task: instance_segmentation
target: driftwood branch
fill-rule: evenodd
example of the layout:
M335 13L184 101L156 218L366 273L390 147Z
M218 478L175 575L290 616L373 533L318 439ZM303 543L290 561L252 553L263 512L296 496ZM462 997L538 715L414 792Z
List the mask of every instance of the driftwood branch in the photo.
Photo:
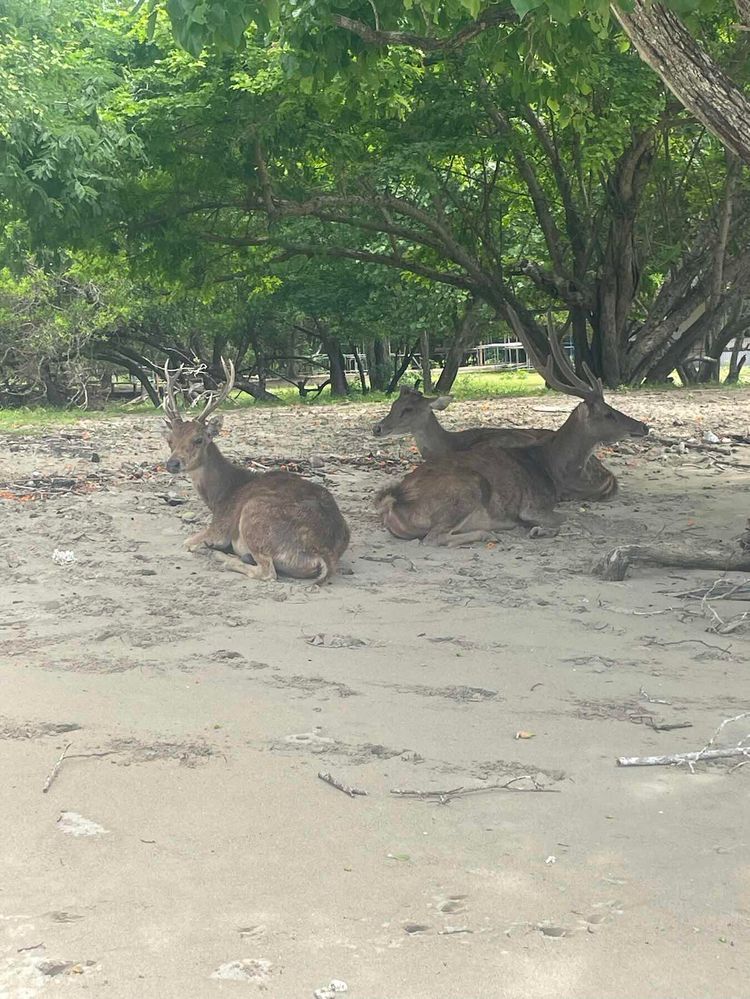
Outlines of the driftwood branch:
M622 545L615 548L610 551L593 566L593 574L610 581L621 581L626 577L628 570L633 563L638 562L660 566L693 569L708 569L722 571L750 571L750 552L710 551L693 551L663 546Z
M418 790L392 789L390 793L395 796L428 801L433 801L439 804L447 804L454 799L480 793L496 791L509 791L533 793L549 792L559 793L557 789L542 786L534 775L521 775L501 784L491 784L469 787L462 786L442 791L422 791ZM514 786L522 781L531 781L532 787L522 787Z
M750 759L750 745L747 744L750 736L746 736L733 747L719 748L712 748L727 725L750 717L750 712L743 712L737 715L726 718L722 721L706 744L701 750L697 751L654 756L632 757L617 757L617 765L622 767L639 766L656 766L680 764L687 763L691 770L696 762L728 758L743 757Z
M331 774L327 772L318 772L318 778L333 787L341 791L350 797L363 796L367 796L368 792L359 788L351 786L336 778Z
M49 790L57 775L65 759L68 752L72 745L70 742L65 748L49 774L42 789L42 793L46 794Z
M63 764L67 760L76 759L99 758L114 755L117 751L111 750L100 752L72 754L68 755L68 751L72 744L68 744L52 769L42 789L42 793L47 794L57 776Z
M708 761L718 759L744 756L750 758L750 747L730 747L730 748L672 754L657 756L629 757L617 757L617 764L622 767L643 766L657 766L699 762L703 760Z

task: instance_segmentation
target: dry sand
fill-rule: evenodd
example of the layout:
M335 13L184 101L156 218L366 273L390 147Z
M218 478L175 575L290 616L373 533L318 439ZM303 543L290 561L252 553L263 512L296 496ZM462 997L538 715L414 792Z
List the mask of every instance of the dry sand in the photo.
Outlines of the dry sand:
M206 516L188 481L168 477L159 419L154 416L96 422L37 436L5 436L0 447L0 489L43 495L52 475L68 495L0 503L0 785L4 791L0 820L0 995L5 999L83 995L115 999L212 999L215 995L306 999L333 979L345 981L352 999L736 999L750 995L749 767L618 769L615 756L701 749L722 719L750 709L749 632L711 633L709 609L680 593L718 577L718 573L637 568L623 583L603 583L588 572L592 559L616 541L732 541L748 518L750 446L680 452L653 441L627 443L604 455L622 481L618 499L586 510L568 504L570 519L558 538L529 541L519 530L497 544L450 551L395 541L379 528L369 505L374 489L415 460L410 441L369 437L382 408L353 406L230 413L221 447L235 459L290 459L333 489L352 527L351 574L319 589L298 582L257 583L225 570L208 553L189 555L179 545ZM733 392L622 396L615 403L675 439L749 432L750 393ZM552 398L455 405L444 417L449 426L502 422L556 426L570 401ZM490 791L441 803L393 796L393 788L429 791L497 784L528 773L552 793ZM321 770L368 792L352 799L317 778ZM726 621L750 605L723 601L713 604ZM46 794L41 789L66 745L69 753ZM721 736L736 741L750 730L748 718ZM162 496L172 488L189 502L170 507ZM75 562L56 565L54 550L73 551ZM657 732L648 720L693 726Z

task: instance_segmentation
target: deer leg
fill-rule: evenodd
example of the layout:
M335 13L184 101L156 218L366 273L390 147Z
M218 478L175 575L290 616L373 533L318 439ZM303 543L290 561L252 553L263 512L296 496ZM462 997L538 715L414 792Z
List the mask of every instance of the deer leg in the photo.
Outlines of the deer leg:
M217 531L214 525L211 524L196 534L190 537L183 543L183 547L189 551L192 551L204 546L209 547L228 548L232 540L221 532Z
M439 546L456 547L481 541L497 541L494 531L501 530L509 530L517 526L513 520L493 520L486 510L474 511L451 528L443 524L434 526L423 539L423 543Z
M255 554L252 556L255 564L251 564L240 557L219 552L215 552L214 558L223 562L227 569L243 574L251 578L275 580L277 576L272 557Z
M549 510L539 509L530 506L522 507L519 513L519 519L525 524L531 527L544 526L542 527L556 528L560 526L566 518L562 515Z

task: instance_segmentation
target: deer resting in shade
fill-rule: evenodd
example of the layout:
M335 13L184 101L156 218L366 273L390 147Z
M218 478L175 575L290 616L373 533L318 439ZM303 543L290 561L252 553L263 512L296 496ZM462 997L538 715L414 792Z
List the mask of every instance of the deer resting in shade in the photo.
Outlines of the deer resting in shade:
M495 532L521 525L555 527L564 519L553 509L561 499L579 495L586 486L586 466L594 448L601 443L614 442L625 437L647 435L649 427L606 404L601 381L585 368L586 380L575 375L553 330L549 332L551 355L545 365L538 364L550 386L582 400L559 429L534 445L506 447L493 440L476 443L467 450L455 452L420 464L397 485L384 488L375 500L385 528L402 539L423 539L426 543L454 546L493 538Z
M349 542L349 529L333 497L325 488L290 472L276 471L260 474L233 464L224 457L214 442L221 428L221 417L212 415L229 395L234 383L234 366L222 360L226 380L221 390L211 398L199 416L189 420L182 420L175 397L175 374L165 365L167 384L164 401L165 420L168 428L167 437L171 452L165 468L172 473L186 473L211 512L212 518L208 527L188 539L184 544L190 551L204 546L219 549L217 555L231 569L257 579L274 579L279 574L322 583L336 571L339 561Z

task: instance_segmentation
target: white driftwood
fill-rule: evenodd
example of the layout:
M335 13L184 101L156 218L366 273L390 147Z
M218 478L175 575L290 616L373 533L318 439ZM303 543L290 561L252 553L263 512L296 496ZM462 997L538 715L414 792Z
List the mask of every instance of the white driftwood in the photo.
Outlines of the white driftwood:
M720 749L709 749L705 750L656 756L630 757L617 757L617 766L656 766L689 763L742 756L750 758L750 746L745 747L735 747Z

